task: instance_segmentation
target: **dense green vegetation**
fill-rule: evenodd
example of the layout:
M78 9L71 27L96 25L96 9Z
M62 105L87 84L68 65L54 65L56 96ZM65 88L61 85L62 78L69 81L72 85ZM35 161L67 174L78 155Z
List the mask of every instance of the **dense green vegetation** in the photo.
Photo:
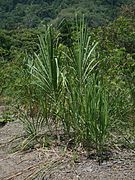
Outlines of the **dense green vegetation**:
M87 23L91 26L95 26L107 24L110 20L114 20L118 15L120 10L120 7L127 4L134 3L134 0L1 0L0 3L0 28L8 29L12 29L26 27L31 28L41 26L41 25L51 21L52 23L57 24L63 17L67 17L70 20L74 18L74 14L76 13L81 14L85 14L85 16Z
M23 122L27 137L23 144L25 148L31 142L41 143L42 146L49 146L53 140L65 141L67 146L72 142L73 146L76 147L81 144L86 149L89 155L91 149L95 149L100 161L102 161L102 152L114 147L116 145L134 148L135 134L135 32L135 8L133 4L122 6L120 5L124 3L131 3L131 1L98 1L80 1L61 1L49 1L37 3L37 1L14 1L9 5L9 0L0 2L1 6L6 18L3 17L1 28L7 28L0 30L0 101L12 105L15 109L17 113L17 117ZM49 24L41 27L41 19L46 21L52 22L53 26ZM77 17L74 16L74 8L79 11ZM84 20L79 13L85 11ZM12 22L11 25L6 15L10 17ZM117 10L121 6L121 10L119 16ZM63 16L67 17L61 21L60 20ZM89 11L89 7L96 11ZM73 21L68 21L70 16ZM21 14L13 16L17 12ZM20 7L20 11L15 10ZM34 17L33 13L37 13ZM26 10L29 10L27 15ZM110 13L107 12L111 9ZM38 15L39 11L41 16Z

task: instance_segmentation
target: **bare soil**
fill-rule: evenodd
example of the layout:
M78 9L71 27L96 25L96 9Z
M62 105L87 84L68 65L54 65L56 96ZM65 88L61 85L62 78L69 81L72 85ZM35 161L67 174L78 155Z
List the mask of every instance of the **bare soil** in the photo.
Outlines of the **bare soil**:
M57 146L49 148L40 148L37 144L34 149L30 149L26 151L19 151L13 152L17 144L21 142L19 138L24 136L23 126L17 121L8 123L3 127L0 128L0 180L27 180L31 179L44 180L135 180L135 151L131 150L114 151L113 156L109 161L103 163L99 166L98 162L95 160L88 159L85 152L80 152L78 157L76 159L76 155L72 151L68 150L64 151L60 146Z

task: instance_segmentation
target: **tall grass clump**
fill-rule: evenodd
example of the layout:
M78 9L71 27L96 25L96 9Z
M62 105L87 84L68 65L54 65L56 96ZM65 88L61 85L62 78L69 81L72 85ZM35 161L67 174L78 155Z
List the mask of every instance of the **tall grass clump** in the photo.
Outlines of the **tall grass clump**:
M98 74L97 66L99 62L96 57L96 53L95 49L98 43L95 42L91 43L91 38L88 34L87 28L84 22L84 20L80 20L80 22L76 21L76 30L77 28L76 37L76 42L70 47L69 51L65 53L69 60L69 63L67 68L70 72L68 74L69 76L67 77L68 81L68 95L69 113L71 117L71 125L73 130L75 134L75 138L77 142L81 142L86 148L89 151L91 147L96 148L97 152L102 151L108 134L108 127L109 123L108 112L107 95L103 83L102 78Z
M48 121L50 117L54 122L55 126L57 126L57 117L59 109L59 105L62 93L62 88L63 84L62 79L62 72L60 72L59 63L60 65L60 56L58 51L57 40L55 37L54 39L55 33L52 26L48 26L45 30L45 34L43 36L43 34L39 36L39 54L34 54L34 57L29 60L28 64L32 78L32 84L34 84L40 91L40 96L38 97L40 104L40 108L43 113L45 120L45 121L48 125Z
M76 144L82 144L86 148L88 152L93 148L96 149L97 153L101 153L103 151L108 135L109 120L108 115L108 101L105 86L104 88L103 78L99 75L98 71L100 71L98 68L99 61L97 58L96 47L98 43L96 42L91 42L91 38L88 33L87 27L84 22L84 19L78 20L76 17L75 29L74 36L75 34L75 39L71 46L67 46L63 45L59 42L59 38L51 25L45 28L45 34L39 36L39 54L34 54L33 57L29 58L28 65L30 71L31 77L31 82L38 90L36 96L38 100L39 109L41 112L42 116L41 120L38 115L37 117L35 125L30 126L30 122L26 117L26 123L28 124L28 128L29 132L33 131L35 133L37 128L39 128L39 124L43 126L47 126L48 129L52 129L51 133L53 133L53 125L48 123L52 121L56 131L60 128L60 133L66 133L69 137L74 139ZM41 124L37 123L41 121Z

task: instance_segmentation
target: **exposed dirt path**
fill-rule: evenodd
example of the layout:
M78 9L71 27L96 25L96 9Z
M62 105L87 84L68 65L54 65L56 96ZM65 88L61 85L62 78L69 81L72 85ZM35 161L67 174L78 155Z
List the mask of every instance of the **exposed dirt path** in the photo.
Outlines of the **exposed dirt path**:
M42 168L43 168L43 176L39 176L34 179L41 180L39 179L50 180L108 180L135 180L135 154L132 150L128 151L126 150L122 152L115 152L112 160L104 162L100 167L96 161L87 159L85 155L81 155L79 160L77 163L73 163L73 157L70 151L65 154L64 155L58 147L47 150L42 149L42 148L34 150L30 150L26 152L21 152L11 153L13 147L17 144L19 140L12 141L17 138L16 137L24 134L22 125L18 121L6 124L3 128L0 128L0 180L23 180L32 179L35 172Z

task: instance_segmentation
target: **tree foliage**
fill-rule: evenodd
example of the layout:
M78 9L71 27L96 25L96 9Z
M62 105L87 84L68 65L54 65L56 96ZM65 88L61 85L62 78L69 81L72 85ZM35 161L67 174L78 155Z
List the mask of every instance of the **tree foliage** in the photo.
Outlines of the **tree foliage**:
M57 0L1 0L0 3L0 22L1 20L0 28L13 29L17 28L26 27L31 28L39 26L42 24L45 24L53 20L53 22L57 22L57 20L62 18L65 17L73 18L75 13L85 14L86 18L87 21L90 26L94 26L103 25L114 19L117 15L119 11L119 7L124 4L129 4L134 2L131 0L79 0L81 1L73 0L61 0L63 1Z

